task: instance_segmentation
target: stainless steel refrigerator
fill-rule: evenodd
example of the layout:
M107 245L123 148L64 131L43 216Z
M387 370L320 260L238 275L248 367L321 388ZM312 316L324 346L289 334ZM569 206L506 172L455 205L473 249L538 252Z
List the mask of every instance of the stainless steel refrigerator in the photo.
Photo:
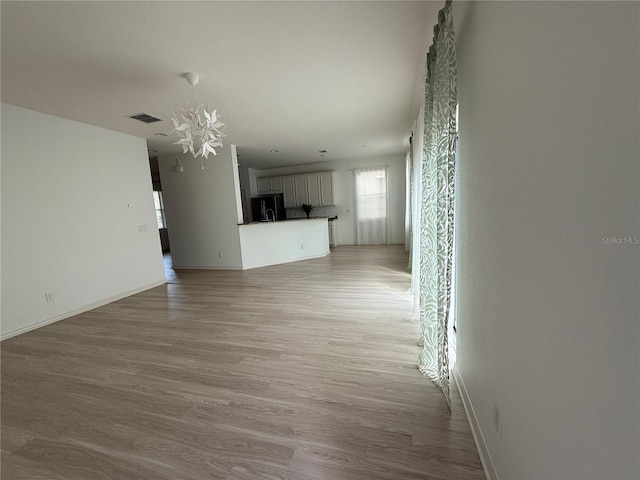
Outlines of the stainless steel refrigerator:
M272 195L267 195L251 198L252 206L253 221L280 221L286 219L286 212L284 205L283 194L276 194Z

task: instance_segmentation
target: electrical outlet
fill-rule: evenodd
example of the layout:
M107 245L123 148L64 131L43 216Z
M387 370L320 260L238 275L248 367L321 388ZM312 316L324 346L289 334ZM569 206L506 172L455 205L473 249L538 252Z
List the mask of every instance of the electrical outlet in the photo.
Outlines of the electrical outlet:
M304 249L304 244L300 244L300 248L303 249Z
M218 252L218 258L222 259L223 258L223 254L222 252Z
M54 297L53 293L48 292L46 293L45 294L45 298L46 302L52 302L54 301Z
M348 214L352 212L351 211L350 209L346 209L346 213Z
M497 405L494 405L494 427L499 438L500 437L502 436L502 414L500 410Z
M146 225L138 225L138 230L140 233L149 231L148 230L148 226Z

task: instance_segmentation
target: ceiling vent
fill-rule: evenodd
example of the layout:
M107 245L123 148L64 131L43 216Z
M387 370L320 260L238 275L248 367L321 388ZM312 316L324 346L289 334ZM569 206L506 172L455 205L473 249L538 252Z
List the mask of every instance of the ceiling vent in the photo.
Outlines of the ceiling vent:
M141 113L139 114L131 115L129 118L135 119L147 124L158 122L163 120L145 113Z

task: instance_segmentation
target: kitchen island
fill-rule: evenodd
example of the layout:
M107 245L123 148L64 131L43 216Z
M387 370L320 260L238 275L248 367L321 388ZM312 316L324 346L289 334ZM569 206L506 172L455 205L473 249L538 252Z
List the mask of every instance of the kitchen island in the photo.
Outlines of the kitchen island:
M328 218L308 218L271 222L260 222L238 225L242 257L242 268L246 269L298 261L325 256L330 253L328 230Z

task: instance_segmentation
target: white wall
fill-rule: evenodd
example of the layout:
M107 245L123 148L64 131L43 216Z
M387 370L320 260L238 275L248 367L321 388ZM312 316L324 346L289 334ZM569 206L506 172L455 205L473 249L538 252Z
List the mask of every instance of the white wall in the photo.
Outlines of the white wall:
M106 302L165 282L161 251L152 197L152 188L146 142L142 139L8 105L2 103L2 273L2 312L1 333L4 338ZM45 302L45 292L54 294L54 302ZM146 226L146 230L140 233L138 225Z
M204 160L205 168L201 169L200 159L195 159L189 154L177 154L159 157L160 171L173 266L185 268L217 268L240 269L242 265L239 234L237 226L243 218L238 219L239 189L239 180L235 145L222 148L217 155ZM174 172L173 168L178 157L184 168L183 174Z
M355 244L355 222L353 170L370 166L389 166L389 184L391 227L391 233L392 243L404 243L405 187L405 153L381 158L369 158L318 163L256 171L256 177L263 177L315 172L320 171L335 171L334 184L337 204L335 206L317 207L312 211L311 216L338 216L337 224L339 244ZM307 216L299 209L287 209L287 218L294 218Z
M330 253L329 244L327 219L302 219L298 221L278 222L267 222L244 225L239 227L242 250L243 269L247 269L296 261L324 256Z
M639 32L640 4L604 2L477 2L467 6L454 2L454 17L457 21L460 119L460 147L457 224L458 334L457 369L464 382L493 462L500 479L640 479L639 245L635 244L604 244L602 238L640 236L639 161ZM497 437L492 424L494 405L501 407L503 419L502 438Z

